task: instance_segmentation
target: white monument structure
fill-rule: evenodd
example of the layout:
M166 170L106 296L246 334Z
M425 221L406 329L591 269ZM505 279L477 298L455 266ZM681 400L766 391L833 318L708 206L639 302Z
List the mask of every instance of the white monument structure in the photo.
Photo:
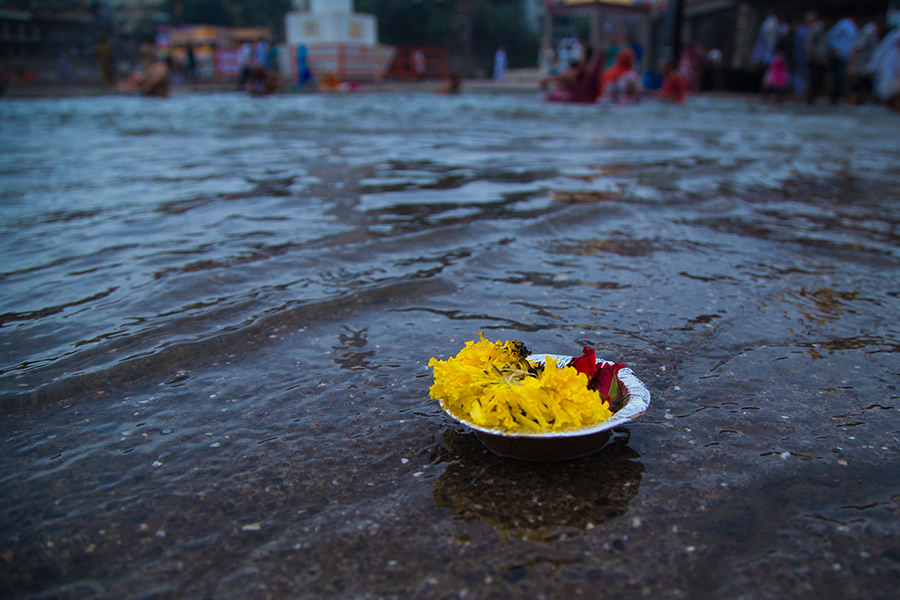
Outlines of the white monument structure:
M285 39L291 62L290 76L296 81L297 71L298 51L306 56L306 61L314 76L319 77L329 74L336 76L340 81L378 81L389 64L394 52L393 48L379 45L377 39L377 21L374 15L354 13L352 0L312 0L308 4L310 11L288 12L285 17Z
M360 43L370 45L377 45L377 34L376 19L373 15L354 13L352 0L312 0L310 12L289 12L285 17L285 40L290 45L329 43Z

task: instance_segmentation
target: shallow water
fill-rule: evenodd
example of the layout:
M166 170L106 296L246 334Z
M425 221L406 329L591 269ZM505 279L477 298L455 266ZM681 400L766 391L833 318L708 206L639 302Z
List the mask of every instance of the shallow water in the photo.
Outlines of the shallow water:
M299 95L255 99L237 95L18 101L0 103L3 272L0 276L0 519L1 595L28 598L463 597L596 597L596 585L613 594L662 597L887 597L900 579L900 419L897 412L900 119L881 110L777 107L736 99L694 99L688 106L584 107L546 105L529 96ZM474 437L450 423L428 397L430 356L449 357L481 330L491 339L521 339L533 350L573 355L585 344L632 367L653 392L652 409L595 455L562 464L522 463L489 455Z

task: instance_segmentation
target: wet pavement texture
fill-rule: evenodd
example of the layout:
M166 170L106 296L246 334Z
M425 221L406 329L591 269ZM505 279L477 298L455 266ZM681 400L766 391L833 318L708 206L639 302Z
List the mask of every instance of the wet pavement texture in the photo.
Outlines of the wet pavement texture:
M303 95L258 99L225 93L157 101L124 97L4 101L0 107L3 272L0 276L0 596L13 598L603 597L724 598L889 598L900 581L900 506L898 380L900 119L876 108L770 106L743 99L696 98L684 106L556 106L522 95ZM536 352L577 355L584 344L632 368L653 393L651 408L595 454L563 463L527 463L494 456L429 400L429 357L450 357L481 330L490 339L519 339Z

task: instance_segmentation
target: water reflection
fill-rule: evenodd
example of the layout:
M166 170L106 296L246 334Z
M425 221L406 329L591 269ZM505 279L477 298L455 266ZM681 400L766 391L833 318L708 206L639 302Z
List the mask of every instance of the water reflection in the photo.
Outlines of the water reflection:
M826 357L820 350L827 350L829 354L836 351L863 350L866 354L893 353L900 351L900 344L881 336L868 336L864 335L810 342L805 342L797 345L802 348L807 348L812 358L816 359Z
M568 254L582 256L599 256L605 254L613 254L626 257L648 256L657 251L675 249L661 245L658 239L635 239L621 234L613 237L602 239L595 238L578 242L574 244L561 244L554 250L561 254Z
M811 290L802 287L799 291L789 291L787 301L797 307L805 320L810 323L821 324L831 321L835 321L848 312L854 312L850 306L853 301L872 301L861 297L859 291L840 291L829 288L823 288Z
M583 191L553 190L552 195L553 199L561 202L572 203L588 203L609 202L617 200L622 196L622 191Z
M898 214L896 121L849 112L772 114L737 100L699 100L695 108L585 113L491 94L438 103L432 95L283 96L261 105L230 95L184 95L162 105L115 97L65 101L4 101L0 122L5 271L0 277L0 396L4 460L0 461L0 495L17 499L0 510L0 526L7 534L0 597L59 597L88 585L108 596L236 597L253 588L272 596L375 596L565 597L603 580L607 594L653 596L764 595L783 569L809 568L816 581L833 582L832 553L838 547L850 596L884 597L876 583L896 573L895 491L898 418L896 398ZM668 400L639 424L640 458L621 437L597 454L564 464L538 465L496 458L472 436L447 430L428 469L419 451L445 419L428 395L427 357L451 355L478 331L553 352L587 345L630 365ZM652 504L636 500L645 465L654 475ZM842 532L822 517L846 523L864 515L865 526ZM446 543L492 527L498 532L467 544ZM505 542L520 539L547 541L572 535L562 546ZM708 586L710 576L739 582L729 587ZM608 553L597 553L606 538L619 538Z
M559 538L565 533L555 528L566 527L584 530L592 528L626 513L630 501L637 495L645 466L637 460L641 456L627 445L631 434L616 436L602 451L577 460L560 463L534 463L505 459L491 454L480 444L475 436L448 429L443 432L443 445L435 450L440 460L452 462L436 482L433 496L438 507L453 509L457 521L480 521L493 525L502 538L549 542Z
M357 331L355 331L346 326L342 326L345 332L339 335L340 345L331 347L335 354L334 362L344 369L356 370L361 369L374 369L378 367L371 365L369 359L375 355L375 351L367 351L355 350L364 348L368 342L368 328L363 328Z

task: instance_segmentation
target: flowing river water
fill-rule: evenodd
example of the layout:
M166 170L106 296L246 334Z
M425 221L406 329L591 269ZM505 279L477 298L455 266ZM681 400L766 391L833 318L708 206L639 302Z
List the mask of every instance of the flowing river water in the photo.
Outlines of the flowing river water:
M4 101L0 106L0 221L3 264L0 276L0 595L9 598L262 598L345 597L473 598L650 597L658 598L889 597L900 579L900 415L898 408L900 273L900 118L878 109L772 107L749 99L696 98L684 106L590 107L547 105L528 95L291 95L261 99L224 94L176 96L166 101L124 97ZM529 463L495 457L429 400L429 357L450 357L481 331L490 339L519 339L534 351L578 355L583 344L631 367L653 393L651 409L594 455L563 463Z

